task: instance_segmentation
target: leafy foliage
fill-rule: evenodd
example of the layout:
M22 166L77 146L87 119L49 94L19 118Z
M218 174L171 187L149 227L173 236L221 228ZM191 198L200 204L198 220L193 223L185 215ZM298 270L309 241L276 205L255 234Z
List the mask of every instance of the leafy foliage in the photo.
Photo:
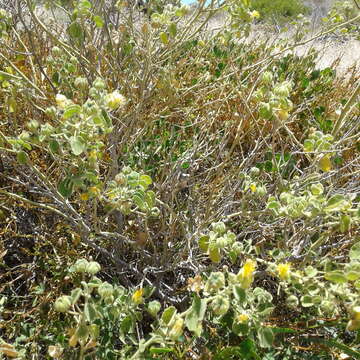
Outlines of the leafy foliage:
M359 75L354 71L343 78L334 67L317 69L318 51L312 50L300 58L295 51L306 34L304 17L294 24L295 36L271 42L249 36L253 22L261 16L292 16L301 11L298 2L227 1L220 7L202 2L192 10L177 3L149 2L147 14L140 12L137 5L118 1L101 2L87 0L43 2L54 21L41 17L38 3L27 0L27 17L18 6L22 27L12 14L0 11L0 228L1 324L0 355L15 358L82 359L200 359L202 355L217 359L277 359L359 357L358 336L360 325L360 279L359 130ZM205 29L216 14L226 15L226 24L217 32ZM328 16L335 32L347 18L334 10Z

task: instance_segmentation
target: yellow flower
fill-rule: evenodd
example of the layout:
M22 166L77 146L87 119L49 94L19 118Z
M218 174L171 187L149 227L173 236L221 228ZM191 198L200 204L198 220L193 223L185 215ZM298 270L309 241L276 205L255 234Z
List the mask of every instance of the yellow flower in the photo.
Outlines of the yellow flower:
M257 188L256 184L252 183L249 187L252 193L255 193L257 189Z
M119 91L114 91L106 96L105 100L106 102L106 106L110 108L112 110L114 110L125 105L126 101L125 97L118 92Z
M256 263L252 260L248 259L245 263L242 270L243 272L243 276L246 277L251 277L253 275L253 271L254 273L256 267Z
M291 265L290 263L287 263L283 264L279 264L277 267L278 274L281 280L285 280L289 278L290 273Z
M143 301L143 289L141 288L137 290L136 290L132 296L132 299L135 304L141 304Z
M352 309L353 317L352 315L353 320L358 321L360 321L360 306L357 306Z
M249 318L249 316L247 314L243 313L239 315L238 314L237 318L236 318L239 323L244 323L248 322Z
M258 19L260 17L260 13L258 11L254 10L255 11L251 11L249 14L252 19Z
M243 289L248 289L253 281L253 274L255 270L256 266L256 264L253 260L247 259L243 267L240 271L238 275L238 278L240 282Z
M179 316L177 316L173 325L170 331L169 332L169 336L172 340L176 340L181 336L183 332L184 320Z
M83 201L87 201L89 198L89 194L87 193L84 193L80 194L80 199Z
M332 164L329 155L324 155L319 161L319 167L322 171L327 172L329 172L332 168Z
M97 161L97 152L94 150L93 150L88 154L89 160L95 161L96 159Z
M94 186L93 186L89 188L89 193L92 195L96 196L100 195L100 189L98 187Z

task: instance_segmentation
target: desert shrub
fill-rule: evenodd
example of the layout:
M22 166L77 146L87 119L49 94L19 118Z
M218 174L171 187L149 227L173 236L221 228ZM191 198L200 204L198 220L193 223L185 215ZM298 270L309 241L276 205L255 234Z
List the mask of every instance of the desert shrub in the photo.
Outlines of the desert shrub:
M268 38L251 40L248 34L257 14L247 1L228 1L222 9L202 2L192 13L186 6L169 6L164 3L148 18L134 6L120 1L97 1L49 2L48 18L43 19L29 0L25 14L19 9L20 26L5 12L0 13L1 44L0 57L0 149L1 299L1 333L0 354L21 358L166 359L200 358L205 353L216 359L327 358L334 356L359 356L356 337L360 327L359 290L360 275L358 170L359 162L359 75L355 71L342 78L333 67L317 70L317 50L300 57L294 51L305 30L301 21L294 37L270 43ZM227 27L215 32L205 30L213 16L226 10ZM64 21L57 23L59 8Z
M302 1L296 0L284 1L286 0L276 0L272 1L262 0L252 0L251 6L259 12L261 17L266 20L279 21L284 21L289 20L294 18L300 14L306 14L310 11L303 3Z

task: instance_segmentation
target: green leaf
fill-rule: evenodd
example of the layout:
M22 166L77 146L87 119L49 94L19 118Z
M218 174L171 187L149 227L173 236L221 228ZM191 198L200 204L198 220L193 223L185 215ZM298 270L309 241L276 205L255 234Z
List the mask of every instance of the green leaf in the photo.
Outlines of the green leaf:
M337 194L333 196L328 200L327 205L324 209L325 212L334 212L342 210L343 208L348 206L350 204L349 203L344 196L340 194Z
M133 318L129 315L128 315L121 321L120 326L120 331L121 333L120 338L124 343L125 337L125 335L129 333L133 326Z
M215 246L209 246L208 255L209 253L209 257L214 263L218 263L222 260L221 259L220 249Z
M331 271L326 273L324 277L326 278L324 279L337 283L341 284L347 282L347 279L343 272L336 270L335 271Z
M151 354L161 354L173 352L175 350L172 348L165 348L151 347L149 350Z
M198 243L200 248L203 252L207 252L208 251L209 243L209 239L210 239L208 235L204 235L200 237Z
M72 305L76 304L76 303L82 294L82 290L81 288L77 288L72 290L70 295L71 299L71 301Z
M360 260L360 242L356 242L351 248L349 254L350 259L353 260Z
M207 303L205 299L201 299L196 295L195 294L190 311L187 314L185 319L185 323L187 327L190 331L194 332L196 336L200 337L202 328L201 326L201 322L203 319L206 311Z
M248 324L244 323L238 323L235 319L232 325L232 332L237 335L240 336L245 336L247 335L249 331L249 327Z
M54 83L55 86L59 86L61 83L61 76L59 72L55 72L52 76L52 78L51 78L53 83Z
M86 340L89 334L88 326L84 323L80 323L77 329L76 330L76 335L79 339Z
M49 141L49 147L50 151L54 153L58 153L60 149L60 146L57 140L52 139L52 140Z
M307 152L313 152L314 150L314 140L310 139L306 139L304 142L304 151Z
M273 332L270 328L266 327L262 327L258 329L257 334L258 332L259 345L263 348L268 348L272 347L274 340L274 336Z
M305 296L302 296L300 300L301 300L301 303L303 307L312 307L314 305L312 299L312 297L308 295L303 295Z
M148 187L148 186L152 184L152 180L150 176L146 175L141 175L139 181L139 185L144 186L142 187L146 190Z
M355 281L360 278L360 272L355 271L351 271L351 270L346 272L346 276L347 280L351 281Z
M175 37L177 33L177 27L175 23L171 23L168 28L169 33L171 37Z
M146 210L145 195L145 194L143 191L139 190L134 193L132 197L133 201L134 202L136 206L138 206L140 210Z
M154 192L150 190L145 193L145 200L147 204L148 208L153 208L155 204L156 196Z
M340 218L340 231L343 233L348 232L350 230L351 226L351 217L348 215L342 215Z
M79 105L75 104L70 104L72 105L67 106L64 111L63 116L64 119L68 119L74 116L75 115L79 114L81 110L81 107Z
M246 294L245 290L240 287L241 286L235 285L233 287L233 293L236 300L241 304L246 300Z
M309 277L311 278L316 276L318 274L318 270L315 268L311 266L307 266L305 269L305 274Z
M175 315L177 311L175 307L173 306L171 306L164 310L164 311L162 315L161 320L167 325L169 324L173 317Z
M94 304L87 302L84 307L84 312L86 320L91 323L96 320L99 316L99 315L94 305Z
M169 41L168 38L167 34L165 32L161 32L159 36L160 36L160 40L164 45L168 44Z
M17 160L19 163L19 164L23 165L27 164L28 160L29 161L27 153L23 151L19 151L18 153L17 151L17 157L16 155Z
M79 4L80 6L80 7L88 9L88 10L91 9L92 5L92 3L88 0L81 0Z
M66 198L70 197L73 191L73 184L71 180L72 179L66 178L65 179L61 181L58 185L58 190L61 195Z
M84 34L83 30L81 26L78 22L74 21L76 22L72 22L67 29L67 31L72 39L78 40L82 40L84 38Z
M85 151L86 147L86 145L80 137L78 137L72 136L69 140L72 152L73 152L73 154L77 156L81 154Z
M343 352L348 355L353 359L360 359L360 352L353 349L341 343L334 340L328 340L320 338L309 337L308 336L307 341L311 343L318 343L323 344L330 347L334 347L341 350Z
M103 28L104 24L104 21L102 17L98 16L94 16L93 18L94 24L95 22L96 27L101 28Z

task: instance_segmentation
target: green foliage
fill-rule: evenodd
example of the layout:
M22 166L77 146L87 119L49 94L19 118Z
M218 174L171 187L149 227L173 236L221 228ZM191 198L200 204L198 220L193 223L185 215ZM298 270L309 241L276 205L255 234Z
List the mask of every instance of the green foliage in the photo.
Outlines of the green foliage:
M354 71L342 79L334 66L319 70L316 49L300 57L295 50L306 34L306 17L299 17L292 37L272 41L249 36L256 18L287 20L304 10L298 2L227 0L221 8L201 1L196 8L150 0L146 16L134 5L122 1L106 2L81 0L47 2L49 21L28 1L27 16L35 28L17 27L6 12L0 12L0 228L1 322L0 357L69 359L195 359L206 353L213 359L302 359L358 356L360 269L359 223L360 219L358 168L359 160L359 77ZM227 19L219 31L208 31L207 26L216 14ZM338 25L349 18L334 9L329 22ZM66 18L65 24L58 24L60 18Z
M279 21L289 20L294 18L300 14L304 14L308 13L309 9L299 0L275 0L271 1L265 0L252 0L250 5L260 13L260 18L273 21Z

